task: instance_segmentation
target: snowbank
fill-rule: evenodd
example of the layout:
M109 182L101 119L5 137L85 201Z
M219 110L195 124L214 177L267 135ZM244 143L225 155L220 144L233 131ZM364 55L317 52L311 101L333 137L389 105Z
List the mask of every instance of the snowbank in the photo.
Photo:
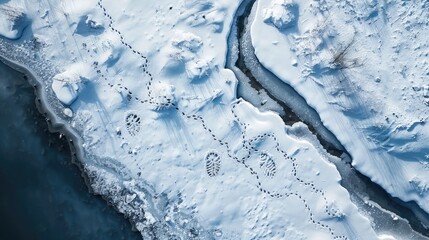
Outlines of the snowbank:
M248 103L235 97L237 81L231 71L224 69L229 28L240 1L216 0L195 1L151 0L143 3L131 0L124 1L101 0L82 3L42 1L26 7L33 19L32 30L43 43L41 51L34 52L24 45L18 47L22 62L27 63L25 54L56 65L50 70L65 69L53 78L40 78L46 88L51 84L55 96L66 105L71 104L72 114L68 113L67 123L79 136L79 144L84 152L83 165L91 179L94 191L107 197L120 211L130 217L145 239L157 238L244 239L377 239L369 221L352 203L348 193L340 184L340 176L335 168L320 151L321 147L290 134L294 127L286 127L278 116L271 112L262 113ZM93 34L75 30L79 23L86 27L105 26L103 30ZM39 66L30 61L29 67ZM91 23L86 16L97 23Z
M429 203L425 188L429 182L428 154L429 127L428 122L429 110L423 89L426 83L429 66L426 53L429 48L426 39L429 32L427 25L427 6L408 3L400 3L392 2L386 5L376 2L369 4L361 2L352 2L298 1L299 17L293 26L289 26L288 31L281 31L267 21L266 14L278 12L278 0L271 1L258 1L257 15L252 25L252 41L258 58L264 66L293 87L318 111L324 124L329 128L352 155L354 166L393 195L405 201L416 201L425 211L429 212ZM279 51L283 54L271 54ZM406 13L412 11L412 16Z
M67 82L66 78L62 75L57 75L53 80L52 85L52 89L54 92L56 96L63 104L67 105L71 105L76 98L77 98L78 94L79 87L78 84L72 82L72 83Z
M11 40L15 40L21 37L23 30L31 23L27 16L20 4L14 5L10 3L0 3L0 35Z
M285 29L294 25L298 17L298 5L291 0L274 0L269 8L264 9L264 21L272 24L280 30Z
M51 88L60 102L66 105L71 105L75 100L78 96L85 81L92 78L94 72L88 67L81 63L77 63L72 65L65 71L54 76L52 80Z

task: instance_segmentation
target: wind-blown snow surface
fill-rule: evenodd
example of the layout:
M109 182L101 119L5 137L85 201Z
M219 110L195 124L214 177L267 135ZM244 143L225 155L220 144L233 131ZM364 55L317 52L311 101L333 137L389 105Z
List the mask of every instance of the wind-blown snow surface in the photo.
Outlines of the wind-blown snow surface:
M22 3L18 2L12 6L7 4L0 5L0 35L6 38L11 39L16 39L20 37L23 31L28 25L28 20L26 15L24 11ZM4 1L2 0L0 4Z
M319 146L298 136L297 132L310 132L301 123L288 128L277 115L271 112L262 113L248 103L235 97L237 80L231 71L224 69L227 37L232 20L240 1L183 0L117 1L12 1L0 2L2 7L21 7L32 23L26 36L15 42L1 39L0 53L12 61L28 67L43 84L43 95L50 101L48 106L70 131L77 134L83 154L83 165L92 181L94 191L106 197L132 220L144 238L221 239L377 239L368 219L364 217L352 203L346 190L339 184L340 176Z
M283 80L293 86L319 113L324 123L336 135L353 157L353 165L392 194L406 201L415 200L425 211L429 212L429 127L428 123L429 111L429 65L428 56L429 52L427 36L429 35L429 2L397 1L311 1L272 0L258 2L257 13L252 25L252 40L257 56L262 64Z

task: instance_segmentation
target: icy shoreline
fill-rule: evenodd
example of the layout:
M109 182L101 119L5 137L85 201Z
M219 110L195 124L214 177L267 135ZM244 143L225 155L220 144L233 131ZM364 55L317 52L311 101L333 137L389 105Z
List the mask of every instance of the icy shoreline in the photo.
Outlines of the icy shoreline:
M103 171L103 168L98 169L92 166L88 167L88 163L92 161L85 157L83 143L81 136L77 133L55 113L55 109L49 107L52 105L47 102L47 97L46 92L41 91L47 86L43 86L43 81L38 80L37 74L32 71L31 68L0 55L0 61L17 71L27 76L29 84L33 86L36 97L35 101L37 109L40 113L45 116L50 132L62 134L67 140L71 153L72 162L80 169L81 175L91 194L98 195L103 198L107 205L111 206L128 221L132 224L132 231L138 231L143 238L160 236L163 234L156 235L159 230L151 229L138 229L138 224L141 224L142 213L134 210L135 207L139 211L143 211L138 205L130 206L126 206L130 203L123 203L127 200L122 199L123 193L132 192L138 189L131 190L127 190L127 187L120 187L120 185L111 185L110 188L104 185L106 180L108 185L110 181L115 182L115 177L124 177L128 178L130 176L122 175L120 171L116 172L117 176L111 175L109 180L104 179L102 174L98 175L97 170ZM147 192L145 194L149 197L151 193ZM113 165L108 167L116 168ZM109 192L113 190L117 193Z
M66 138L67 140L71 155L71 162L79 168L83 179L90 193L96 195L101 196L105 201L108 206L112 207L133 225L133 231L137 231L135 228L135 223L123 212L119 211L116 205L112 202L109 196L103 195L93 191L93 187L91 183L91 179L84 167L83 154L83 148L78 146L82 146L82 143L78 134L76 133L55 114L53 110L49 108L49 105L46 101L46 96L42 93L43 83L39 81L34 72L32 72L31 68L27 67L5 57L0 55L0 61L15 70L25 75L29 84L33 86L34 92L36 97L35 102L37 111L45 117L49 132L53 133L57 133Z
M81 148L77 147L76 148L76 144L80 144L78 134L76 133L70 128L55 114L53 110L49 108L49 104L47 103L45 98L45 94L42 94L43 84L41 81L37 80L36 74L32 72L31 68L27 67L5 57L0 55L0 59L3 63L17 71L25 75L28 79L29 84L33 86L36 97L35 102L36 102L37 110L45 117L48 124L49 130L52 133L58 133L65 136L68 140L72 156L73 162L75 164L81 169L83 174L85 173L81 164L80 157L82 157L82 152ZM88 179L86 175L82 175L86 183Z
M45 239L55 235L61 238L86 238L97 235L104 237L123 235L135 240L139 234L131 231L132 225L116 210L107 204L101 196L90 193L89 189L81 170L70 152L70 143L64 135L57 132L54 133L36 103L35 89L28 79L32 76L18 71L9 64L4 64L5 59L0 59L0 70L2 108L0 112L2 124L5 128L1 131L4 138L0 151L2 162L0 177L3 183L0 208L3 217L2 231L0 235L2 239L21 238ZM24 226L27 231L16 231Z

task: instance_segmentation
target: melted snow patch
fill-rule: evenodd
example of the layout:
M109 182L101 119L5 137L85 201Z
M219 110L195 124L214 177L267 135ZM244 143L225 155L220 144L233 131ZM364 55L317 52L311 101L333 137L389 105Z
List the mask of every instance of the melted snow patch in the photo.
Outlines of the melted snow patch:
M187 50L193 53L196 53L201 47L203 43L202 42L201 38L189 32L183 32L177 34L177 38L173 39L172 44L175 47L183 51Z

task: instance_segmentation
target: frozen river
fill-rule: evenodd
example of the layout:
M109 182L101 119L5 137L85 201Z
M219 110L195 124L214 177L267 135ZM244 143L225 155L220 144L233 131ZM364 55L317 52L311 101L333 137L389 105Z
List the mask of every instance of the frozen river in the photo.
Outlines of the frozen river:
M47 129L47 124L43 116L38 112L34 102L35 96L32 88L22 75L0 62L0 122L1 126L0 131L2 138L0 142L0 239L139 239L139 234L131 231L131 226L125 218L108 205L101 197L92 195L88 190L80 171L76 165L72 164L69 146L64 138L60 140L58 133L50 133Z

